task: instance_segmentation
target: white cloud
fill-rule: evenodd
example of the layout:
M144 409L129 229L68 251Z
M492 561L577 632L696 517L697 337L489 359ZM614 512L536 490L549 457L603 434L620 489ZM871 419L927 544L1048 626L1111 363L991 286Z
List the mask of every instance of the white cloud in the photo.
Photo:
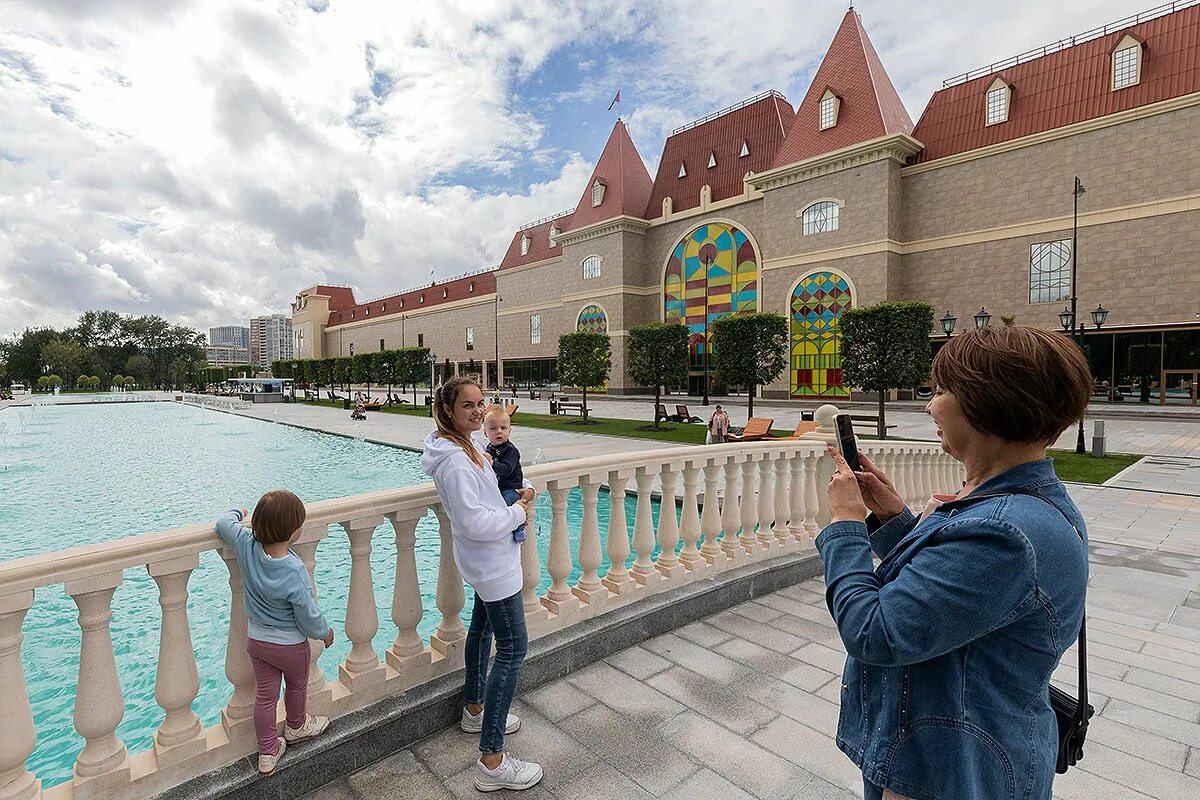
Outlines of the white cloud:
M297 288L319 281L353 284L361 297L390 293L425 281L431 267L443 277L498 262L516 226L575 204L596 153L565 146L550 147L539 114L547 102L603 107L614 86L622 86L631 129L643 155L653 162L671 128L766 88L780 88L796 103L846 8L842 0L819 0L803 6L781 0L662 0L411 0L402 3L281 0L249 4L235 0L11 0L0 23L0 336L29 324L66 325L87 307L162 314L203 327L283 309ZM1003 5L939 0L935 4L859 3L859 11L914 120L941 79L1129 13L1123 1L1099 0L1061 5L1015 0ZM544 98L518 98L515 89L565 46L576 48L587 81L576 89L556 85ZM506 192L455 182L463 174L505 177ZM522 174L550 175L531 183Z

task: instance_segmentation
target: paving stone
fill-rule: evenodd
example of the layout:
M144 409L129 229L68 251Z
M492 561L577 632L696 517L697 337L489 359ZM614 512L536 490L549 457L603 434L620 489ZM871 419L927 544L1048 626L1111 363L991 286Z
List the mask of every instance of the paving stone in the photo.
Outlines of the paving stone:
M782 612L764 605L751 601L734 606L729 609L730 612L758 622L765 623L769 622L780 615Z
M1176 662L1142 653L1133 653L1099 643L1093 646L1089 643L1088 652L1089 666L1090 668L1093 652L1097 657L1107 659L1132 667L1140 667L1146 670L1193 682L1200 688L1200 670Z
M419 798L431 800L449 800L452 796L437 777L422 763L418 760L412 751L406 749L360 770L346 779L349 785L360 797L382 800L405 800L409 798Z
M794 796L798 789L808 782L812 774L758 745L691 711L676 717L664 726L663 733L673 745L756 798L786 798Z
M1154 630L1137 628L1119 622L1089 617L1088 622L1089 635L1093 629L1102 629L1144 642L1157 644L1177 649L1184 652L1200 654L1200 636L1195 640L1172 635Z
M711 624L727 632L781 653L790 653L806 642L802 639L792 634L780 631L765 624L755 622L728 612L724 612L709 618Z
M699 646L674 635L668 634L656 638L645 643L646 649L685 668L723 684L727 684L749 680L751 671L746 666L724 656L714 650Z
M1189 750L1183 773L1194 777L1200 779L1200 748L1192 747Z
M458 800L477 800L481 797L487 796L480 793L475 786L475 769L473 766L452 776L445 781L445 786L450 792L452 797ZM543 780L532 788L516 792L506 792L502 795L494 795L498 797L517 795L523 800L561 800L548 782L551 776L550 770L543 763L544 775Z
M641 646L636 646L607 657L606 661L631 676L639 680L644 680L673 666L672 662L647 650Z
M1056 775L1053 784L1053 797L1059 800L1153 800L1150 795L1141 793L1094 774L1079 766L1069 769L1065 775Z
M1185 745L1122 723L1108 717L1099 716L1093 718L1089 726L1085 748L1093 741L1172 769L1183 769L1189 747Z
M345 776L329 784L306 795L306 800L359 800L359 796L354 792Z
M456 725L424 739L411 748L414 753L436 777L443 780L462 771L476 762L479 756L479 735L463 733Z
M1142 652L1144 647L1148 643L1143 639L1136 639L1103 629L1097 629L1089 624L1087 633L1089 643L1100 643L1134 652Z
M1112 700L1103 713L1109 718L1193 747L1200 746L1200 724L1185 721L1120 700Z
M1200 780L1185 775L1178 771L1147 763L1141 759L1098 743L1080 764L1088 771L1131 789L1143 792L1161 800L1193 800L1200 795Z
M556 788L554 793L562 800L594 800L601 795L620 800L653 800L654 796L617 769L606 763L598 763Z
M567 680L578 688L594 697L602 703L644 726L655 727L685 710L684 706L649 686L629 676L604 662L599 662L569 676Z
M785 613L773 620L767 624L777 630L797 636L804 640L820 643L836 649L844 649L839 633L831 620L826 623L820 623Z
M792 656L806 662L830 672L837 674L842 673L847 657L844 651L813 642L809 642L791 653Z
M731 639L733 635L714 627L703 621L698 621L679 628L674 633L682 638L704 647L714 647Z
M1125 682L1155 690L1161 693L1187 700L1193 700L1200 696L1200 690L1193 682L1159 674L1139 668L1130 668L1123 679Z
M663 795L663 800L756 800L756 798L733 784L718 774L708 769L699 769L674 788Z
M563 680L557 680L522 696L523 701L534 708L549 721L556 723L562 719L580 711L596 702L595 698Z
M596 705L563 722L563 729L577 741L586 742L601 763L618 766L623 774L656 797L674 786L698 768L684 753L673 747L670 739L658 729L645 726L602 705Z
M1154 643L1148 643L1140 650L1145 654L1162 658L1192 667L1200 674L1200 654L1192 653L1175 648Z
M753 741L832 784L847 791L861 792L863 783L861 771L837 748L832 732L819 731L785 717L779 717L752 737Z
M820 731L835 732L841 707L806 691L805 692L774 679L768 678L746 691L751 697L764 705L777 711L796 721Z
M811 667L797 659L734 636L728 641L716 647L714 651L766 675L779 676L798 667ZM805 685L799 688L810 688Z
M705 677L680 667L675 667L647 680L649 684L663 693L679 701L689 708L723 725L738 734L747 736L760 729L777 716L778 712L768 708L744 695L738 686L722 686Z
M800 800L860 800L862 793L861 779L858 787L853 792L839 787L819 777L815 777L795 795Z

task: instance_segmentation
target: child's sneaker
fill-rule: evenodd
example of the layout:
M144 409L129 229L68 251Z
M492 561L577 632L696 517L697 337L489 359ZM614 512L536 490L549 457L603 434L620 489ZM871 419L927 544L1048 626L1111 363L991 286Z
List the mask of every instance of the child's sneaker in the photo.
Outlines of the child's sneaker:
M296 742L315 737L321 734L328 728L330 720L325 716L307 715L304 724L295 729L285 726L284 737L288 742Z
M460 722L460 726L463 731L469 733L478 733L482 731L483 711L478 715L472 715L467 708L464 707L462 717ZM514 733L520 728L521 720L517 715L509 713L507 717L505 731L505 735Z
M520 790L528 789L540 782L543 776L543 769L538 763L526 762L505 754L501 763L495 770L490 770L480 760L476 763L475 786L480 792L490 792L503 789Z
M273 755L264 754L260 753L258 759L258 771L261 776L265 776L273 774L277 767L279 761L285 752L287 743L283 738L277 740L278 744L277 752Z

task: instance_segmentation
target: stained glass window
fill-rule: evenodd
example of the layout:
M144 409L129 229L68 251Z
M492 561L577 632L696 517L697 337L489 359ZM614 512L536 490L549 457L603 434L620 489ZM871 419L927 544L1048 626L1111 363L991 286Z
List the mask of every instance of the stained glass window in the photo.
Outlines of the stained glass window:
M1030 287L1029 300L1030 304L1056 302L1070 298L1070 281L1071 239L1065 239L1056 241L1032 244L1030 256Z
M541 319L540 314L534 314L530 316L530 344L540 344L541 340Z
M581 310L577 320L577 332L594 333L607 333L608 329L606 312L599 305L591 304L586 306Z
M790 370L790 388L792 397L849 397L849 389L843 386L841 373L839 320L843 311L853 305L852 293L846 278L834 272L817 272L802 279L793 291L790 306L791 347Z

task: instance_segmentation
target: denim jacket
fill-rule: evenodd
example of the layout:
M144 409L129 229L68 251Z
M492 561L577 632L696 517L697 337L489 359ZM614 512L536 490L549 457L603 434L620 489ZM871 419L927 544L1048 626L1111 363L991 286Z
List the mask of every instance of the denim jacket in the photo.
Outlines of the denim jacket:
M965 498L945 503L920 524L909 509L886 523L836 522L826 527L815 542L824 560L828 605L848 654L843 674L837 743L872 783L915 800L1050 800L1055 761L1056 721L1047 696L1050 676L1081 627L1088 570L1083 518L1048 460L1017 466L985 482ZM883 561L873 568L871 550Z

